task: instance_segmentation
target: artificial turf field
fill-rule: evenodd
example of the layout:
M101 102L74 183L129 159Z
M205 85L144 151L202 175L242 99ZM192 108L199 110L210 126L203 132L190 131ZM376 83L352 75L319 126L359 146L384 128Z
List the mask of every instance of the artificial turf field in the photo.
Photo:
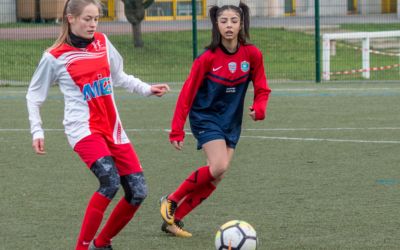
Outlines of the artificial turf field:
M399 249L400 242L400 85L396 83L320 83L292 83L270 83L273 93L270 99L267 118L261 122L253 122L245 115L242 134L230 169L214 194L185 219L185 226L194 236L190 239L170 238L160 231L161 220L158 204L159 197L170 192L194 169L205 164L203 152L195 150L195 141L191 135L187 135L184 151L178 152L169 145L167 132L180 85L171 83L172 92L162 98L147 98L115 89L116 100L123 124L140 157L149 187L149 195L132 221L113 241L113 249L156 249L205 250L214 248L214 236L218 226L231 219L242 219L252 224L257 231L261 249ZM43 127L46 131L46 156L37 156L32 152L25 100L26 87L1 87L0 92L0 188L1 192L0 213L0 249L14 250L23 249L73 249L88 199L97 188L96 179L69 146L63 131L63 98L57 87L51 89L48 99L42 108ZM249 89L245 107L251 104L252 89ZM105 217L122 194L121 189Z

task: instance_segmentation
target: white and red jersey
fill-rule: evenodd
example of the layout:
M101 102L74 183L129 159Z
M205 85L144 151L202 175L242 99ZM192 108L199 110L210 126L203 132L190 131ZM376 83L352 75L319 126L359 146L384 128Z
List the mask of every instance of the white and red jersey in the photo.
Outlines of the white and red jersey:
M65 106L63 123L68 140L72 148L81 139L93 133L101 133L109 140L117 144L129 143L129 139L123 129L115 103L113 91L113 86L126 88L129 92L136 92L145 96L151 95L151 86L132 75L127 75L123 70L123 61L121 56L103 33L95 33L93 42L83 49L78 48L65 44L45 52L33 76L26 96L30 123L33 139L44 138L40 113L40 107L45 100L50 86L57 82L64 97Z

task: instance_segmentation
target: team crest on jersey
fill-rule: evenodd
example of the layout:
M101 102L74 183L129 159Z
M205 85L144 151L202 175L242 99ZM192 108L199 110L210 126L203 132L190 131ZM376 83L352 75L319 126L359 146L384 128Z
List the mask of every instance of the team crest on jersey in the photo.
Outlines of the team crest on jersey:
M245 61L242 61L241 64L241 68L242 72L246 72L249 71L250 65L249 66L249 62Z
M96 51L99 51L103 46L100 40L96 40L92 43L94 48Z
M236 62L230 62L228 65L229 70L231 73L235 73L237 68L237 66Z
M112 90L109 77L102 77L102 75L98 75L98 80L96 80L92 83L87 83L83 85L82 91L84 98L85 101L88 101L92 99L100 96L104 96L112 94Z

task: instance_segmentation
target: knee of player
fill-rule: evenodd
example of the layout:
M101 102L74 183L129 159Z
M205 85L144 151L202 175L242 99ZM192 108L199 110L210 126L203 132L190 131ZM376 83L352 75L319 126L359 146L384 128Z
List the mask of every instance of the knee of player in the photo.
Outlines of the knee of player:
M112 157L107 156L97 160L91 167L92 172L95 174L99 181L99 189L96 191L99 193L110 199L113 199L117 192L120 186L120 178Z
M125 198L129 203L133 205L138 206L142 203L147 196L148 192L147 184L146 184L144 176L142 172L138 172L140 173L135 173L124 176L121 177L121 185L122 185L125 192Z
M225 161L221 160L213 164L210 164L211 172L214 178L218 179L219 177L223 176L226 171L228 170L229 166L229 161Z
M114 175L106 176L100 178L100 185L98 191L100 193L112 200L118 191L120 186L120 180L118 174Z

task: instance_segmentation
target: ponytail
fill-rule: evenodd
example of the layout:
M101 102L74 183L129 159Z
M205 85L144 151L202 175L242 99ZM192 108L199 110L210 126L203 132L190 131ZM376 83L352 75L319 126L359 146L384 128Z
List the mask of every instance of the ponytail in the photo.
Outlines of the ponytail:
M243 34L242 36L239 36L239 41L245 44L250 40L250 36L249 32L250 28L250 12L249 7L245 4L241 2L240 1L239 7L241 10L241 17L242 27L241 32L242 30ZM240 41L241 38L244 41Z
M211 50L213 51L219 46L221 39L221 34L220 34L217 22L217 15L219 9L221 9L217 6L210 7L209 14L212 25L212 37L211 42L206 48Z

